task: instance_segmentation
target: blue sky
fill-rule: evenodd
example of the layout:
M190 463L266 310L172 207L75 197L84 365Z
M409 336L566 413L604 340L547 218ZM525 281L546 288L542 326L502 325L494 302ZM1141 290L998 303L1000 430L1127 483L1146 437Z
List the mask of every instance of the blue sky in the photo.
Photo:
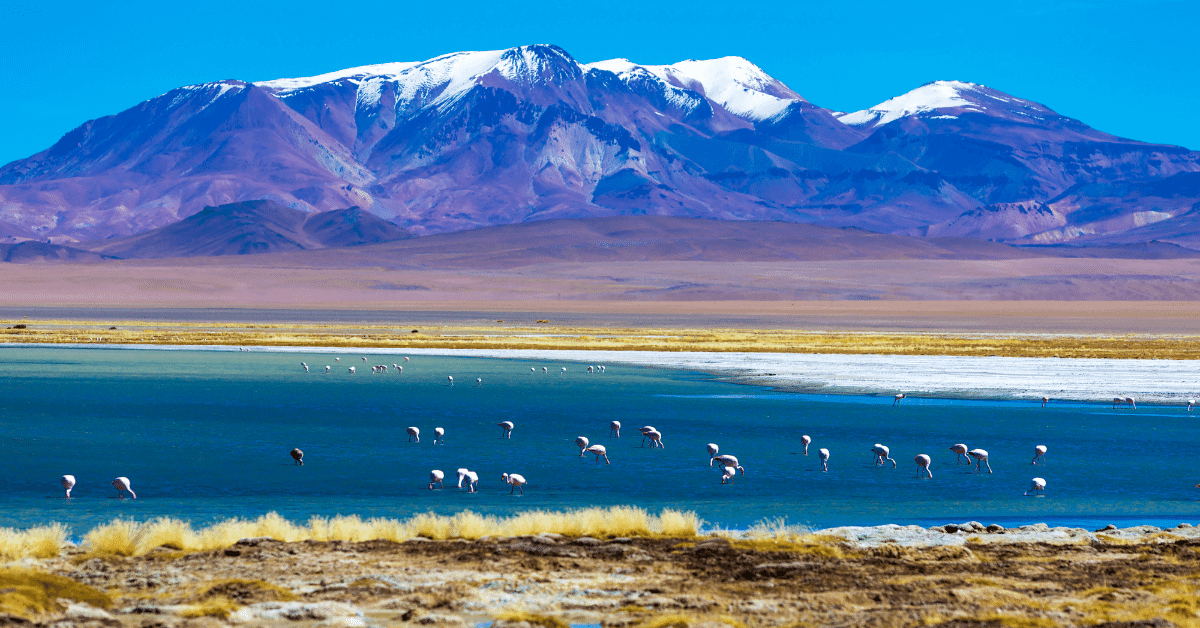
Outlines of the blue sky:
M1200 28L1200 2L1189 0L1108 0L983 2L805 1L790 0L655 2L648 0L587 3L528 1L354 2L183 0L149 2L120 0L0 2L0 165L44 149L86 120L114 113L180 85L224 79L258 80L315 74L370 63L422 60L453 51L503 48L528 43L558 43L583 63L616 57L654 64L731 55L746 57L814 103L837 110L862 109L935 79L958 79L981 83L1043 104L1101 130L1127 137L1200 149L1200 125L1196 121L1200 90L1193 39Z

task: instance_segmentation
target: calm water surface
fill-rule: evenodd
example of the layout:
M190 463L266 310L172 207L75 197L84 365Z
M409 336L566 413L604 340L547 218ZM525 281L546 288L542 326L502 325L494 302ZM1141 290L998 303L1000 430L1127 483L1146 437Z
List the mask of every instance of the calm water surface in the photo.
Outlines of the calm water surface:
M584 363L516 360L386 356L353 354L0 347L0 472L7 481L0 526L25 527L57 520L71 525L76 535L115 517L180 517L200 524L275 511L295 520L335 514L400 517L427 511L451 513L466 509L489 513L621 504L694 510L711 525L740 529L771 517L819 527L893 523L929 525L970 520L1009 525L1046 521L1052 525L1165 524L1200 521L1196 415L1165 406L1113 411L1107 405L1027 403L909 399L894 409L890 397L808 396L719 382L704 374L610 364L604 375L588 375ZM450 480L460 466L480 473L479 493L427 489L429 469L442 469ZM994 474L978 476L957 465L947 447L957 441L989 450ZM708 441L738 457L748 472L724 487L704 451ZM572 439L581 434L608 448L611 466L580 457ZM873 469L870 448L876 441L890 446L899 468ZM636 428L649 423L664 433L665 451L641 446ZM116 500L108 481L119 475L130 477L139 500ZM505 471L523 474L529 481L524 497L511 496L499 476ZM920 452L932 455L934 480L918 480L912 457ZM58 477L67 472L79 479L72 500L59 499ZM1034 475L1048 479L1047 498L1022 497ZM822 474L815 451L822 446L832 451L831 472ZM369 365L403 363L404 373L371 374ZM1047 465L1029 465L1036 444L1049 446ZM615 418L625 424L622 439L609 438L607 424ZM306 451L305 466L296 468L287 454L295 446ZM501 439L497 421L515 422L512 440ZM407 443L406 426L420 427L422 443ZM446 428L446 444L430 444L436 426ZM803 433L814 438L808 457L798 442Z

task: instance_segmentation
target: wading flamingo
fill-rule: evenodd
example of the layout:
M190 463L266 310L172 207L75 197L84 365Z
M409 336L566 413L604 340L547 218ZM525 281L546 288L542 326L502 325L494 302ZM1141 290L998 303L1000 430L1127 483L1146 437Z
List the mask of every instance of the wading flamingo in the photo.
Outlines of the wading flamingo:
M65 492L65 498L71 498L71 491L77 482L74 476L67 474L69 475L63 475L60 479L60 483Z
M434 432L434 437L433 444L444 444L444 436L445 432L444 428L439 427L435 427Z
M1130 396L1125 398L1125 402L1133 409L1136 409L1136 401L1134 397Z
M458 480L457 487L459 489L463 488L463 482L467 479L469 471L467 468L460 468L456 470Z
M467 478L470 493L477 493L478 475L475 471L468 471L466 475L466 480Z
M481 387L482 385L482 380L481 378L477 378L476 383L476 387Z
M327 365L326 367L325 365L325 373L329 373L331 369L331 367Z
M589 445L589 439L582 436L578 436L574 441L577 446L581 449L580 457L583 457Z
M566 367L562 367L561 370L560 374L565 374L567 370Z
M404 357L404 362L409 362L410 360L410 358L408 357Z
M413 442L414 437L417 443L421 442L419 436L420 431L418 427L407 427L406 431L409 437L407 442Z
M907 396L903 393L899 393L894 396L893 408L894 407L900 404L901 400Z
M1034 496L1040 494L1045 495L1046 480L1042 478L1036 477L1031 480L1030 489L1025 492L1024 495L1028 496L1032 490Z
M968 452L968 455L975 460L976 473L981 473L980 465L982 464L987 466L990 475L992 472L988 459L988 451L981 449L974 449Z
M510 421L503 421L496 424L502 428L502 438L511 438L511 434L514 427L514 423Z
M302 368L303 366L305 373L309 372L309 368L307 364L305 362L301 362Z
M737 457L730 455L720 455L715 457L716 462L719 463L722 469L730 467L740 471L744 476L746 470L740 465Z
M1196 404L1196 399L1194 398L1190 398L1188 399L1187 400L1187 411L1191 412Z
M598 445L593 445L587 448L586 451L596 455L596 461L598 465L600 457L603 456L607 464L611 464L606 454L606 448L602 445Z
M808 456L808 448L812 441L811 437L807 435L801 435L800 441L804 448L804 455Z
M340 362L340 357L335 357L335 362Z
M547 367L542 367L542 372L544 373L548 373L548 371Z
M502 480L513 487L510 491L510 496L519 487L521 492L520 494L523 495L523 487L527 482L524 477L518 474L503 473L502 476Z
M649 432L655 431L655 428L651 426L645 426L638 429L643 435L643 440L641 444L644 445Z
M957 464L963 464L963 457L968 453L968 446L960 443L949 447L950 450L957 454ZM968 457L966 464L970 465L972 463Z
M1045 463L1045 455L1047 451L1047 447L1043 445L1039 445L1035 447L1035 454L1032 460L1031 464L1036 465L1040 461Z
M123 498L123 492L128 491L133 499L137 499L135 492L132 490L130 480L126 477L121 476L116 478L111 482L112 486L118 490L118 499Z
M828 463L830 455L829 450L824 448L822 448L817 451L822 464L822 468L823 472L828 472Z
M449 385L452 386L454 385L454 380L453 376L448 376Z
M713 443L709 443L705 446L710 456L710 467L713 466L714 461L719 452L719 448L717 444Z
M302 450L298 448L294 448L290 453L291 456L294 460L294 464L301 466L304 464L303 459L304 454Z
M933 477L930 469L931 457L925 454L919 454L914 459L919 468L917 477L920 477L920 469L922 469L928 474L929 480Z
M355 374L356 372L356 367L350 367L349 366L348 371L350 374Z
M890 449L886 446L876 443L871 449L875 455L874 466L886 466L886 461L893 461L893 468L897 467L896 461L890 457Z
M1114 397L1113 402L1113 409L1116 409L1118 405L1122 405L1124 402L1124 398L1120 397Z
M1049 401L1049 397L1045 396L1042 397L1042 403L1040 407L1045 408Z
M744 470L741 466L736 467L732 466L726 466L722 468L722 478L721 483L724 484L728 483L731 484L733 478L740 469L744 476Z
M610 422L610 436L615 435L616 438L620 438L621 423L615 420Z
M443 481L444 477L444 473L440 470L432 470L430 473L430 478L429 489L433 490L435 484L444 489Z
M665 447L662 441L662 434L656 430L652 430L646 434L646 437L650 439L652 448L656 448L654 447L665 449Z

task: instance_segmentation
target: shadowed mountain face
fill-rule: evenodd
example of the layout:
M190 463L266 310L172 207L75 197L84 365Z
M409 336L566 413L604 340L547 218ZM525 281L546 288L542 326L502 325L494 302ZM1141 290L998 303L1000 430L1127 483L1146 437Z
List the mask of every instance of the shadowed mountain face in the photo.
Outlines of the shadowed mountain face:
M499 51L454 53L423 62L367 66L315 77L251 83L228 81L179 88L110 117L87 122L41 153L0 168L0 230L63 242L125 237L171 224L208 206L263 198L306 213L355 206L419 235L548 219L642 214L732 220L773 220L921 235L940 234L1046 243L1123 237L1151 223L1161 223L1156 239L1200 244L1188 223L1173 223L1200 200L1200 193L1171 181L1200 172L1200 154L1177 147L1146 144L1110 136L1034 103L971 83L940 80L861 112L836 114L811 103L746 60L736 57L652 67L620 59L584 65L556 46L537 45ZM368 242L382 233L329 224L347 243ZM283 239L244 237L270 250L293 238L274 226L262 226Z
M395 240L410 237L406 231L356 207L311 214L269 201L250 201L207 208L179 222L130 237L92 243L91 250L111 256L126 258L151 258L241 255L350 246Z

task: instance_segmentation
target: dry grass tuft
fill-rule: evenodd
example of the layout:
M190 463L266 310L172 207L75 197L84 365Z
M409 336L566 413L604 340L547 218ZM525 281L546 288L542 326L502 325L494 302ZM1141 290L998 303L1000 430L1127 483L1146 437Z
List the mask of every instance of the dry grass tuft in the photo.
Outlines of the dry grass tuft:
M226 579L209 583L202 588L198 594L194 597L194 601L202 603L214 599L224 599L233 601L240 604L247 604L271 601L292 601L299 599L297 595L286 588L260 580L240 579Z
M23 558L47 558L57 556L67 541L68 529L64 524L55 523L50 525L31 528L26 530L18 530L11 528L0 528L0 558L11 560Z
M517 610L506 610L497 615L493 626L502 622L510 623L525 622L533 626L540 626L544 628L570 628L570 624L564 620L554 617Z
M215 597L191 606L185 609L181 612L181 616L186 618L207 617L214 617L222 619L228 618L230 614L240 609L240 606L227 598Z
M686 628L703 623L722 623L737 628L746 628L743 623L729 616L697 616L679 613L673 613L656 616L636 625L636 628Z
M45 614L62 610L60 599L86 603L99 608L108 608L112 606L112 599L102 592L68 578L27 569L2 569L0 573L0 616L5 614L31 619Z

